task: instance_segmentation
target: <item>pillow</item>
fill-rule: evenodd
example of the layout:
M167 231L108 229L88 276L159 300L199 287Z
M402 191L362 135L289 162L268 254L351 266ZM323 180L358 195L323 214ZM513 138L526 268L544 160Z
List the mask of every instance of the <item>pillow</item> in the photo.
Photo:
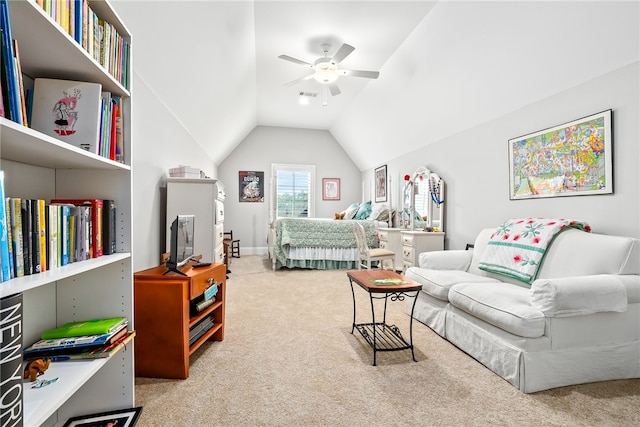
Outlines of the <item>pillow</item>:
M377 204L373 204L371 208L371 212L368 218L366 219L374 220L378 220L380 216L387 208L386 204L383 203L379 204L381 203Z
M353 203L345 210L345 214L344 219L353 219L357 212L358 212L359 204L357 203Z
M359 206L358 210L353 219L360 220L368 219L367 218L371 213L371 201L368 201L363 203Z

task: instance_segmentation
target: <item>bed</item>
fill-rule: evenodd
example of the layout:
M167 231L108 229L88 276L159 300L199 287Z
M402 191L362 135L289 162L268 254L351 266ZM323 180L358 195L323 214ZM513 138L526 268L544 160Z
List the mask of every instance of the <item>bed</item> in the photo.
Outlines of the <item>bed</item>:
M267 239L269 254L274 270L285 268L301 268L326 270L331 269L352 269L357 268L358 256L354 232L354 222L360 222L364 226L369 247L374 248L379 247L378 228L388 226L386 222L374 220L340 220L317 218L279 218L272 222Z

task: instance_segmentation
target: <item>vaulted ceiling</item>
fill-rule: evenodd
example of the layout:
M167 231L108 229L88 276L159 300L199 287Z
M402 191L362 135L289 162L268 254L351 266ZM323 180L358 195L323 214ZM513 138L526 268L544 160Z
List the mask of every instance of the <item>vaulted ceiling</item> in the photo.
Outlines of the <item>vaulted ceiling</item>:
M134 71L218 165L258 125L329 130L362 171L369 168L552 95L639 59L640 53L639 3L635 1L443 1L187 1L111 0L134 36ZM345 76L338 78L341 94L327 97L327 106L322 106L322 85L311 79L290 87L283 84L310 74L310 68L277 58L282 53L310 63L323 55L321 44L330 44L329 57L345 42L356 48L341 64L339 68L381 71L377 80ZM308 106L299 105L300 91L312 95Z

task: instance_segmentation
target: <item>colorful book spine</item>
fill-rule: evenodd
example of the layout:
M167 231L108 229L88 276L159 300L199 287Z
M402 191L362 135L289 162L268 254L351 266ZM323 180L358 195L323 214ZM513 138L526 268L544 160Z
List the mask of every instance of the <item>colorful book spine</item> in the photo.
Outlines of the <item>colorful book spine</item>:
M51 269L56 268L60 266L59 254L58 250L59 244L58 238L59 222L59 205L49 205L49 225L48 229L49 253L48 252L49 260L49 268Z
M23 307L22 294L20 293L0 299L0 331L2 331L2 357L0 357L0 394L3 398L2 403L2 409L0 413L2 425L13 426L23 426L23 410L23 381L22 377L23 367L23 332L24 328L22 323L23 315Z
M4 171L0 169L0 249L0 261L1 265L0 268L1 280L6 281L12 278L11 266L9 258L9 231L10 227L7 223L7 217L4 188Z
M5 200L6 224L7 236L9 256L9 262L10 278L16 277L15 264L13 251L12 236L11 224L12 220L11 215L10 198L6 197Z
M21 277L25 275L24 268L23 241L22 230L22 221L21 198L11 198L10 202L11 216L11 220L12 242L14 258L15 277Z

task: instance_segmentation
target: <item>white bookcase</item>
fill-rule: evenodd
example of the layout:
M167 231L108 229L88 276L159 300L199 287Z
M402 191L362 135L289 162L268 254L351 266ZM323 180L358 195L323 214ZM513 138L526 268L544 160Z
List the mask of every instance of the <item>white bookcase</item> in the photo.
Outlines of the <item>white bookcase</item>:
M32 0L10 0L9 5L13 38L18 40L23 74L31 78L48 77L101 83L104 89L122 97L124 117L125 163L118 163L87 152L0 117L0 168L5 171L5 191L7 197L38 198L49 201L53 198L91 198L115 200L117 212L117 253L81 262L0 283L0 297L23 293L23 317L22 322L23 342L26 346L37 340L43 330L55 327L70 321L121 316L129 318L130 329L134 329L133 303L132 241L131 98L130 89L126 89L108 73ZM28 381L23 384L24 426L62 426L70 417L134 407L134 348L130 346L107 359L53 363L42 378L59 378L56 382L40 389L30 389ZM125 39L131 41L131 35L107 1L90 0L90 5L99 17L110 22Z

